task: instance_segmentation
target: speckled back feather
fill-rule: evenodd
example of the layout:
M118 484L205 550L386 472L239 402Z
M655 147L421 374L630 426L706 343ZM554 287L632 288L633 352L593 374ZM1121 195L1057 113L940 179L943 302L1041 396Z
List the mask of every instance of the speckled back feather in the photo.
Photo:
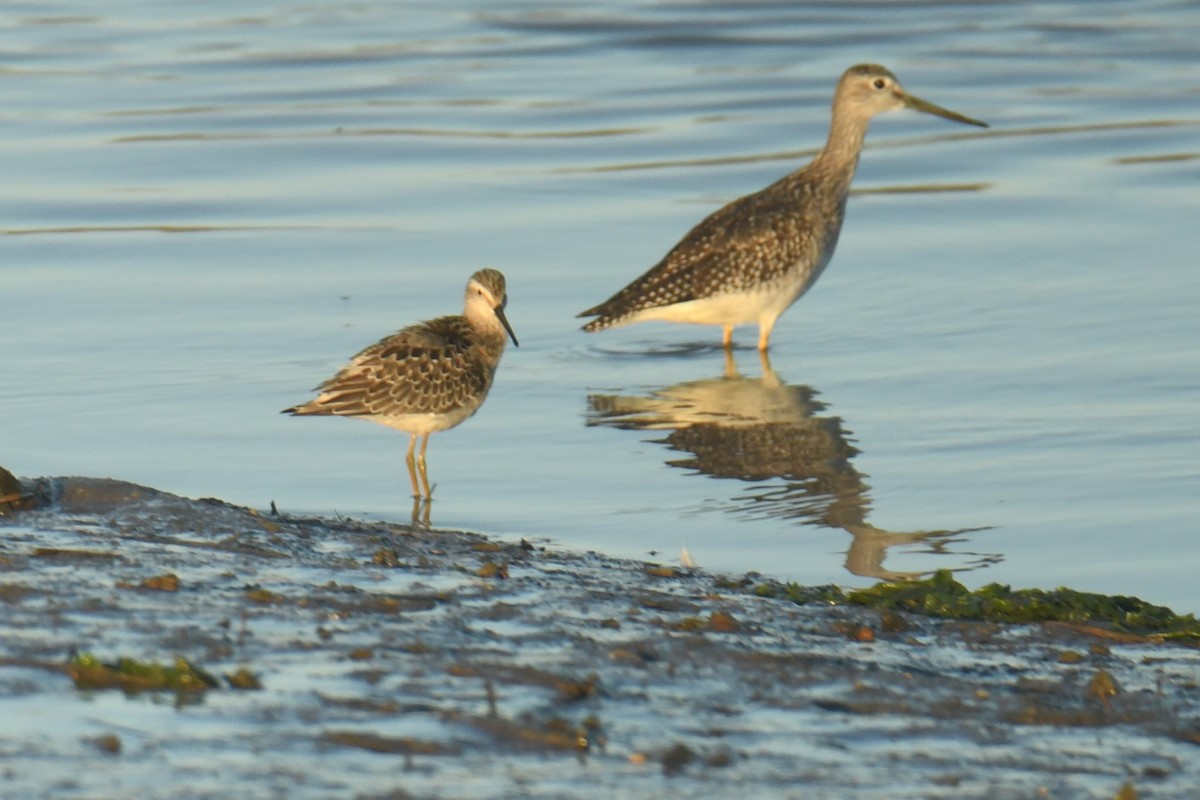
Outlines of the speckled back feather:
M845 189L838 175L823 175L815 163L795 171L762 190L734 200L697 224L661 261L605 302L580 313L579 317L598 316L583 328L589 332L604 329L639 311L768 285L792 271L806 271L805 284L815 281L837 242L845 210Z
M315 389L321 393L315 400L287 410L296 415L328 415L382 417L416 414L447 414L466 407L479 408L489 391L504 344L503 334L482 336L463 316L446 316L413 325L385 338L356 355L345 368Z

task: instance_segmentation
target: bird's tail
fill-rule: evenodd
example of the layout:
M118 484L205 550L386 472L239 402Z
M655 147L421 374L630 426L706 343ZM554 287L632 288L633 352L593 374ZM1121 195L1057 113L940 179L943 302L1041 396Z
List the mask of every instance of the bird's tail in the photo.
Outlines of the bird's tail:
M586 323L581 329L586 332L597 332L612 327L615 321L613 318L606 316L601 316ZM582 314L578 316L587 316L587 314Z
M313 401L308 403L299 405L284 409L280 413L296 416L311 415L328 415L332 413L327 407L318 405Z

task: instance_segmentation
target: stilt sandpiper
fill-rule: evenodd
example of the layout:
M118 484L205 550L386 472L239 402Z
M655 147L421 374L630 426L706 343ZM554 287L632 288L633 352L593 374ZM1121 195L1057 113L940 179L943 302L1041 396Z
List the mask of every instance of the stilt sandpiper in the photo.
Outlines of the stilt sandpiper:
M415 498L429 500L431 493L426 466L426 452L430 434L455 427L474 414L486 398L508 337L518 344L505 315L506 289L503 273L486 268L472 275L466 286L463 314L436 318L404 328L358 353L344 369L314 389L320 393L314 400L282 411L294 415L334 415L366 419L411 434L406 460ZM420 450L416 451L418 437L422 438Z

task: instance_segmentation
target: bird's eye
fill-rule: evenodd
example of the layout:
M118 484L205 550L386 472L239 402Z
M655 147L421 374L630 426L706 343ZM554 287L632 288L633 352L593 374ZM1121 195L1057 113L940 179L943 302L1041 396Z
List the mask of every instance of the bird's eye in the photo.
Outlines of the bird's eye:
M879 90L885 89L886 85L886 80L882 78L877 78L873 83L874 87Z

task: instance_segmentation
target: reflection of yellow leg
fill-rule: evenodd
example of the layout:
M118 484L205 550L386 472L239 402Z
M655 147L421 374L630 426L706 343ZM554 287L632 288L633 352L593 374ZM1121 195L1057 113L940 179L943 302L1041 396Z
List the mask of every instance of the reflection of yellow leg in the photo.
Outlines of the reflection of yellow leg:
M426 452L431 434L427 433L424 436L421 449L417 459L417 465L424 491L424 497L431 500L431 490L427 475L426 456Z
M725 349L724 354L724 377L728 380L736 379L739 375L734 357L731 349Z
M414 451L418 434L411 434L410 441L406 457L406 463L412 485L413 493L413 498L420 498L421 496L418 484L416 470L414 460Z
M733 325L727 325L729 324L723 326L723 347L728 351L732 349L732 343Z
M760 350L759 353L762 372L762 379L764 387L773 388L777 388L783 385L782 381L772 367L767 350Z

